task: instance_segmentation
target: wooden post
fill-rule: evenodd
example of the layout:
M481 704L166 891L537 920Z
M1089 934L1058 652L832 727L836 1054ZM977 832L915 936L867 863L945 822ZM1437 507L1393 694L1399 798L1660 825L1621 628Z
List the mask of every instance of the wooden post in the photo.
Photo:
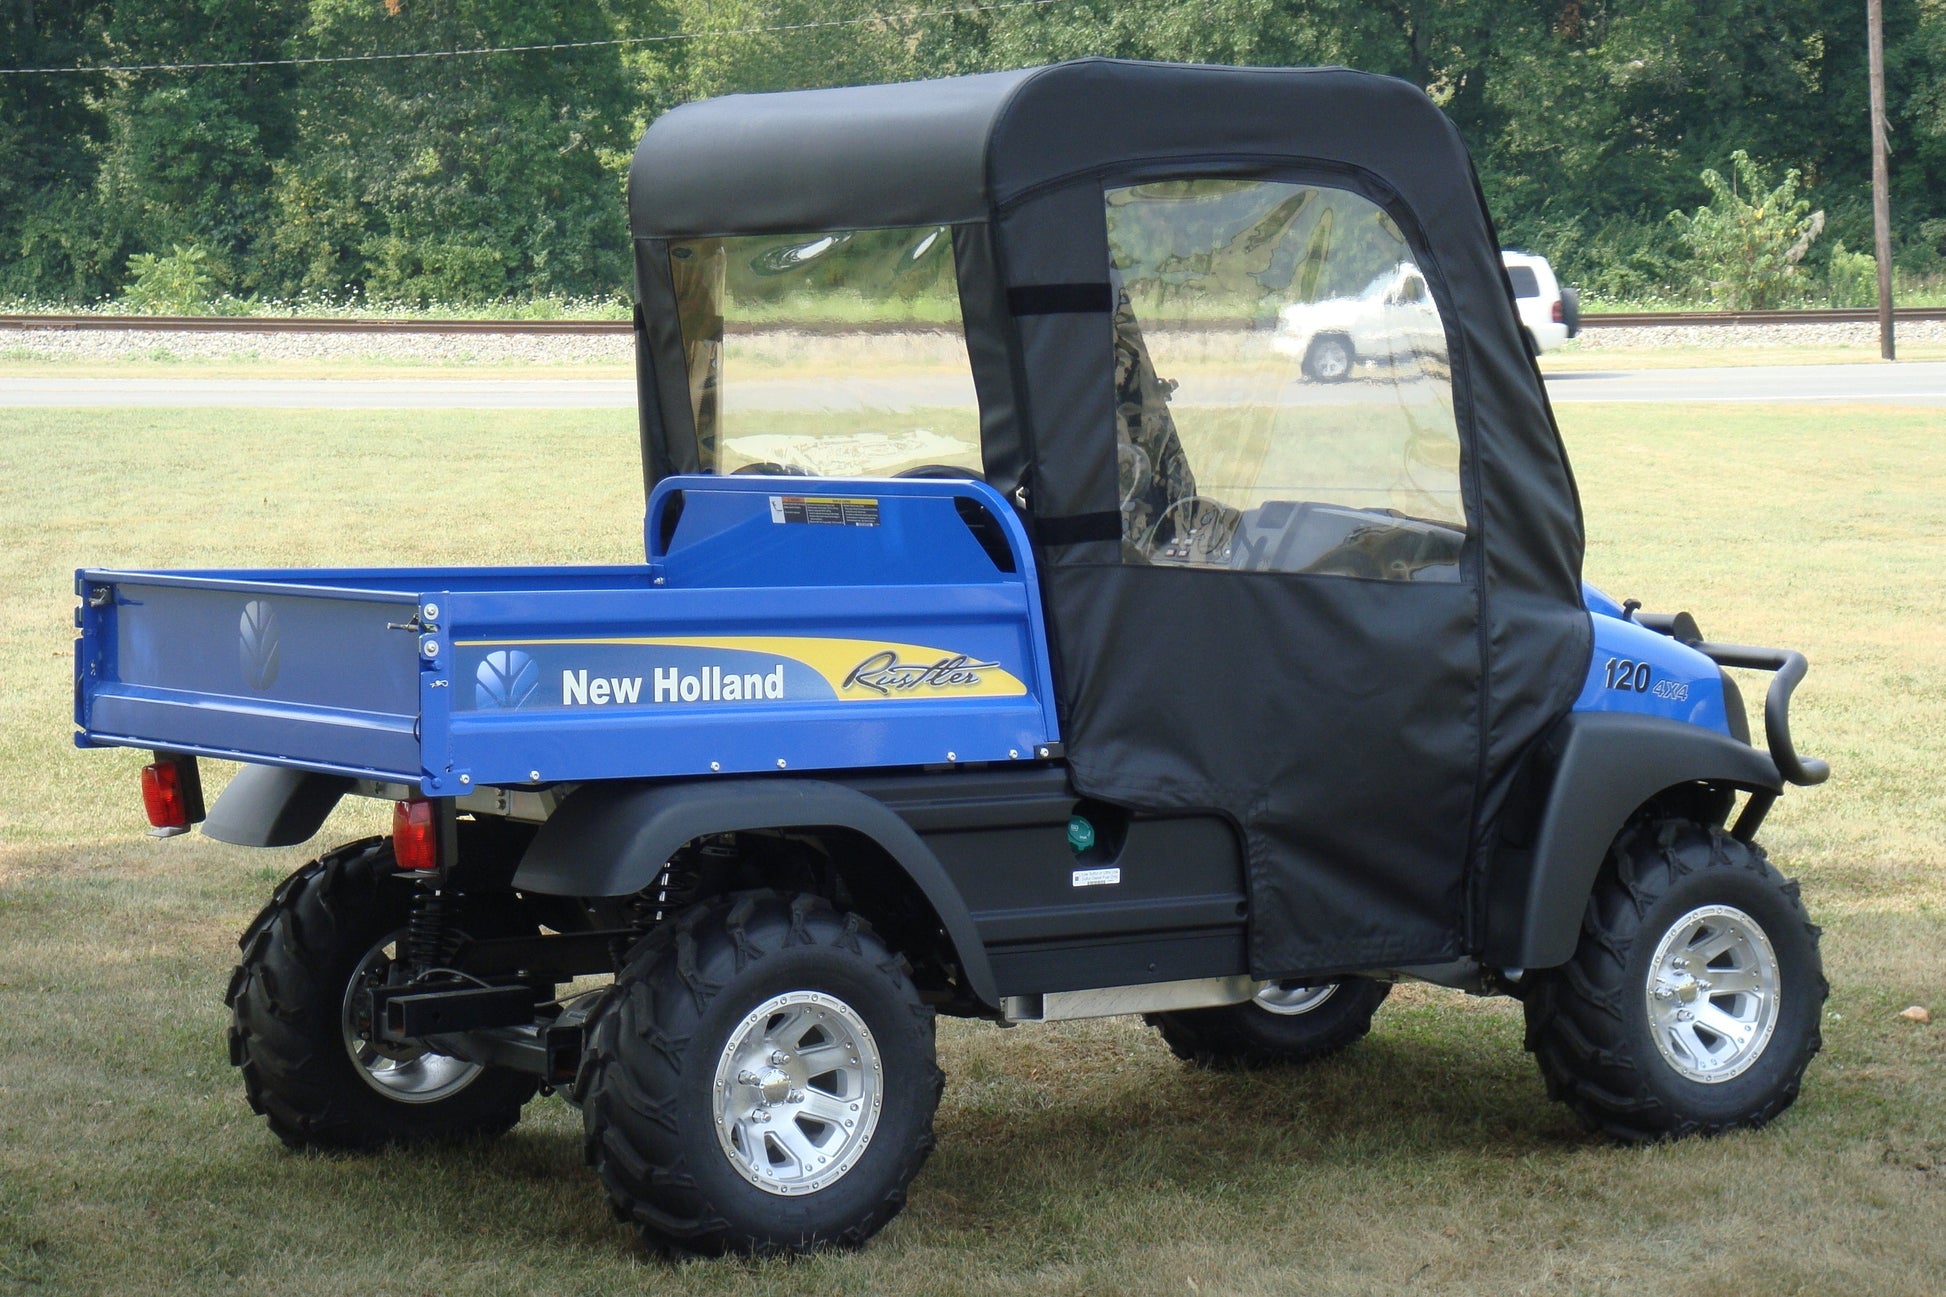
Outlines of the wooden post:
M1882 359L1895 360L1886 129L1882 19L1882 0L1867 0L1871 127L1872 135L1872 176L1875 252L1878 275L1878 315Z

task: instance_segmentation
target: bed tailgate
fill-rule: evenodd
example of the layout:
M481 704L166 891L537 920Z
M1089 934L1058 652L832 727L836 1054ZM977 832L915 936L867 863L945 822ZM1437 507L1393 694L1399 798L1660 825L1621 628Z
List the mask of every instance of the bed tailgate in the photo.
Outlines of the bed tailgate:
M439 651L420 630L422 594L197 574L86 570L77 574L76 708L77 744L135 746L366 776L387 776L417 783L423 778L418 723L432 676L420 663Z

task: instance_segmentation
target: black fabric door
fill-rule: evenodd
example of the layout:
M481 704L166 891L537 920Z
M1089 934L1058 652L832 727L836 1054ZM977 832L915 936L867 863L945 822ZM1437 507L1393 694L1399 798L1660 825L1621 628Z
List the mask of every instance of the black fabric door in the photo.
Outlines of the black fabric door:
M1080 521L1054 527L1044 582L1075 784L1085 794L1144 809L1224 812L1244 831L1252 905L1250 972L1268 978L1436 962L1460 955L1481 765L1482 642L1476 545L1469 544L1467 493L1446 331L1427 271L1381 204L1344 183L1194 175L1072 189L1058 199L1070 223L1083 202L1102 212L1108 268L1099 292L1016 293L1017 301L1076 304L1021 319L1029 370L1072 409L1098 418L1105 376L1113 438L1064 435L1041 443L1044 490ZM1112 368L1053 367L1055 351L1109 357ZM1112 499L1088 494L1113 449Z
M1092 565L1055 568L1045 584L1069 710L1064 717L1076 787L1110 802L1155 809L1212 809L1232 815L1244 829L1252 904L1250 972L1265 978L1439 961L1458 956L1478 753L1476 616L1471 588L1260 573L1218 575L1165 567Z

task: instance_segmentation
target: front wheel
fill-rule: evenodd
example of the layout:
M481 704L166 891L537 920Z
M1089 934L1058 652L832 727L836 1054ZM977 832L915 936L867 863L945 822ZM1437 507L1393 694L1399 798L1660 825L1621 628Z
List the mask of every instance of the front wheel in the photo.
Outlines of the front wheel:
M884 945L865 922L814 896L755 892L702 902L656 930L632 952L594 1029L580 1082L587 1157L597 1170L618 1216L633 1222L645 1244L664 1252L791 1254L862 1243L902 1209L907 1187L933 1147L932 1120L943 1084L934 1053L933 1012L920 1001L903 960Z
M1266 983L1250 1001L1215 1008L1150 1014L1144 1019L1158 1030L1176 1056L1204 1067L1250 1068L1310 1062L1336 1052L1367 1035L1375 1012L1390 992L1390 984L1359 976L1324 983L1276 982Z
M1761 849L1713 827L1670 820L1636 825L1620 837L1590 899L1577 951L1567 965L1538 973L1525 999L1528 1049L1534 1053L1552 1097L1568 1103L1588 1124L1623 1140L1642 1141L1762 1125L1793 1103L1809 1061L1821 1046L1820 1019L1828 989L1822 973L1817 928L1809 922L1796 886L1769 865Z

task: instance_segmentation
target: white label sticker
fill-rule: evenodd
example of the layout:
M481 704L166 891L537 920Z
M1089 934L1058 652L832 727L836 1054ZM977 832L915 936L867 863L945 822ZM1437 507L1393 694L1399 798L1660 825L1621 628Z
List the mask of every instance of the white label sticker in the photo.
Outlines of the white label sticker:
M1120 867L1075 870L1072 875L1072 887L1080 887L1099 885L1118 885L1120 881Z

